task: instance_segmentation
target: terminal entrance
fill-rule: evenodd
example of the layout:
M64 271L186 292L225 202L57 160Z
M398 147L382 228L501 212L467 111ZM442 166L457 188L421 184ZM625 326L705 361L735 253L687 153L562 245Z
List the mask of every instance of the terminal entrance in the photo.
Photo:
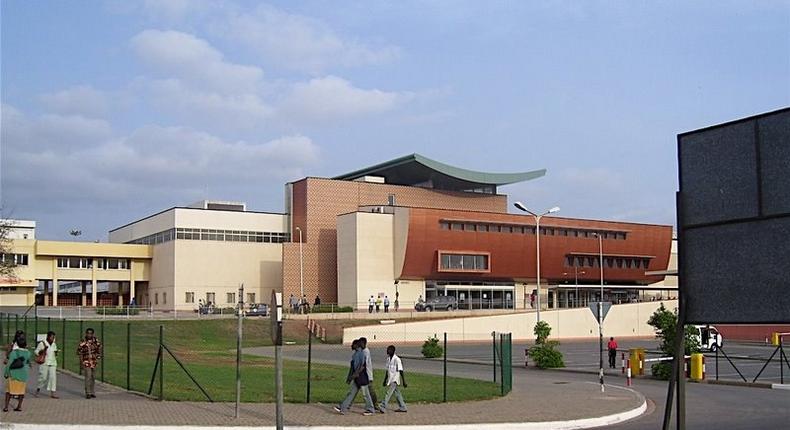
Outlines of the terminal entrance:
M426 298L430 299L437 296L452 296L456 298L459 309L473 310L476 309L513 309L515 305L515 286L513 283L481 282L477 283L469 282L437 281L426 281Z

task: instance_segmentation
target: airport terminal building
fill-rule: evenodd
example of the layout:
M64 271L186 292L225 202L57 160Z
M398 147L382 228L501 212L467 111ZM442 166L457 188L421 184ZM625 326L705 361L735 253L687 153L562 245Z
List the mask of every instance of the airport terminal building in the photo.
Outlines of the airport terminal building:
M17 279L1 281L0 305L34 301L32 291L38 289L41 305L84 305L132 302L162 310L195 310L200 300L221 307L236 305L239 285L244 284L246 302L268 301L271 291L282 291L287 299L291 294L346 306L365 307L370 296L398 299L402 308L411 307L419 296L454 295L463 309L533 307L537 282L536 239L540 235L540 275L542 307L577 307L599 299L600 267L603 260L604 300L618 301L649 300L654 295L675 295L663 281L673 253L672 226L544 216L537 232L534 216L508 213L508 196L498 192L501 186L543 177L545 170L505 174L469 171L413 154L333 178L308 177L285 185L285 213L249 212L244 203L205 201L186 207L171 208L109 231L109 244L57 242L57 247L35 239L14 239L13 254L26 254L27 266L18 265ZM124 260L109 269L103 259ZM76 292L57 291L79 285Z

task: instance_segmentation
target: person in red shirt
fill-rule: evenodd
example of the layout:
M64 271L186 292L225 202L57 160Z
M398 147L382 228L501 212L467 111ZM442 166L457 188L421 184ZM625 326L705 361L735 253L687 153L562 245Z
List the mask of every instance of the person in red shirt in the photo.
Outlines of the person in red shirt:
M607 345L609 362L609 368L616 368L616 354L618 346L617 342L615 341L613 337L611 337Z

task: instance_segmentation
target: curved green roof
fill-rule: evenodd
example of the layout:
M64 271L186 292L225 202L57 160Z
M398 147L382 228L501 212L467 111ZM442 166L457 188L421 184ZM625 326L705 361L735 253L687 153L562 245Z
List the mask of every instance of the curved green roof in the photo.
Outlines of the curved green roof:
M489 187L495 190L495 187L535 179L545 175L545 169L526 172L508 173L495 173L475 171L457 167L436 161L415 153L366 168L334 177L338 180L354 180L366 176L379 176L384 177L387 183L395 184L429 186L433 188L449 190L470 190Z

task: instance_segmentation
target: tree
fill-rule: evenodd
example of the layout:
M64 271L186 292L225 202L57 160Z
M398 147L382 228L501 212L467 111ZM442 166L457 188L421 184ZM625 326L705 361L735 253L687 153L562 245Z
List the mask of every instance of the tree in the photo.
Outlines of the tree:
M678 318L677 313L677 309L670 311L662 303L658 309L652 314L647 323L653 327L656 332L656 337L661 341L659 348L666 357L672 357L675 353L675 340ZM684 355L689 355L692 353L700 351L699 339L694 335L694 327L690 325L686 325L684 329ZM671 372L671 362L664 361L654 364L651 368L651 373L656 377L660 379L669 379Z
M5 219L0 219L0 256L6 257L5 256L11 253L12 243L10 238L12 222ZM5 279L15 279L16 265L13 258L0 258L0 280Z

